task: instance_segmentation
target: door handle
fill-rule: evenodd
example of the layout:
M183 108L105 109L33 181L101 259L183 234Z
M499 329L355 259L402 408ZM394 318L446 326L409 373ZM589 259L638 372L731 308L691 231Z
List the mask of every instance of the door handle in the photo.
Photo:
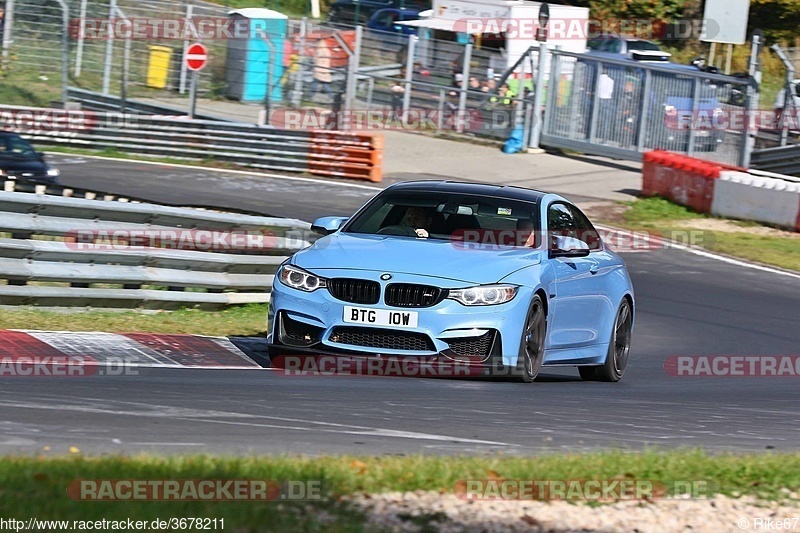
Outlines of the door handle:
M594 263L590 266L589 271L592 274L597 274L599 270L599 265L598 263Z

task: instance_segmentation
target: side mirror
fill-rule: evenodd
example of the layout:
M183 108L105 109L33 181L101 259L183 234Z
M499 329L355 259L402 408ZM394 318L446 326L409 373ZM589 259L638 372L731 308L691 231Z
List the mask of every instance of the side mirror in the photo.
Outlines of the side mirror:
M314 232L324 236L336 232L348 219L348 217L328 216L319 218L312 223L311 230Z
M563 257L570 257L574 258L579 257L585 257L589 255L590 249L588 244L574 237L560 236L553 236L551 240L551 245L549 254L550 258Z

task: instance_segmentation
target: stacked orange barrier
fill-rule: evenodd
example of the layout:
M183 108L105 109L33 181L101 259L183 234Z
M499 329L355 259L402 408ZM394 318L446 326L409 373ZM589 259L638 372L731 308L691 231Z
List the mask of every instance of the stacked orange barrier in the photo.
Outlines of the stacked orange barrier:
M311 137L311 145L308 164L310 172L315 175L361 179L377 182L382 181L382 166L383 136L378 133L359 133L313 130Z
M658 195L689 207L697 211L706 213L710 212L713 198L715 180L723 169L737 169L730 166L660 150L656 150L643 154L643 180L642 195L647 196Z

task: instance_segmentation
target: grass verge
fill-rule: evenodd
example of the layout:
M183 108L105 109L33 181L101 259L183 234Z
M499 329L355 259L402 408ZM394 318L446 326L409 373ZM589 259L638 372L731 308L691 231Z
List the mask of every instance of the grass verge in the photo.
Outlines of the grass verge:
M265 326L268 304L249 304L242 306L235 306L219 311L205 311L193 309L184 309L176 311L147 313L136 311L110 311L77 309L59 310L44 310L33 308L5 309L0 312L0 329L21 329L67 331L101 331L114 333L143 332L169 334L197 334L215 336L248 336L262 334L265 330Z
M715 252L786 269L800 271L800 234L782 230L758 223L717 218L702 214L659 197L639 199L625 204L627 208L620 213L595 217L599 222L632 230L654 232L666 237L696 245Z
M71 520L122 520L132 516L136 521L187 517L224 518L226 529L238 531L290 530L317 531L349 531L362 529L364 517L340 503L340 496L364 492L431 490L452 493L457 482L463 480L595 480L628 479L659 481L670 487L677 482L706 481L712 492L731 496L750 495L766 500L786 500L788 494L800 489L800 454L708 455L700 451L647 452L641 453L607 452L582 455L553 455L530 458L500 457L313 457L218 458L207 456L157 457L49 457L3 458L0 462L1 512L7 517ZM258 480L284 482L317 481L322 499L301 502L277 501L260 502L162 501L92 501L72 500L67 493L67 487L75 480L202 480Z

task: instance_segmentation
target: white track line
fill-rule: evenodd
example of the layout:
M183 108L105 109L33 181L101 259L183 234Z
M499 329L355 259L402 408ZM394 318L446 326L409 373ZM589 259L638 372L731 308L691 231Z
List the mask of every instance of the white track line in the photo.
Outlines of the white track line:
M683 245L671 240L659 236L658 241L663 243L666 247L673 248L699 256L738 266L790 277L800 280L800 274L790 272L754 263L749 262L710 252L694 247ZM596 228L607 231L632 232L629 230L601 225L596 225ZM648 235L642 235L642 237L649 242L654 240Z
M383 188L379 187L343 182L337 182L321 179L282 175L250 171L224 169L192 165L188 165L133 159L118 158L79 154L72 154L61 152L44 152L49 155L59 156L70 155L103 160L153 165L196 170L200 169L208 171L223 173L229 173L286 180L291 181L310 182L377 191L383 190Z

